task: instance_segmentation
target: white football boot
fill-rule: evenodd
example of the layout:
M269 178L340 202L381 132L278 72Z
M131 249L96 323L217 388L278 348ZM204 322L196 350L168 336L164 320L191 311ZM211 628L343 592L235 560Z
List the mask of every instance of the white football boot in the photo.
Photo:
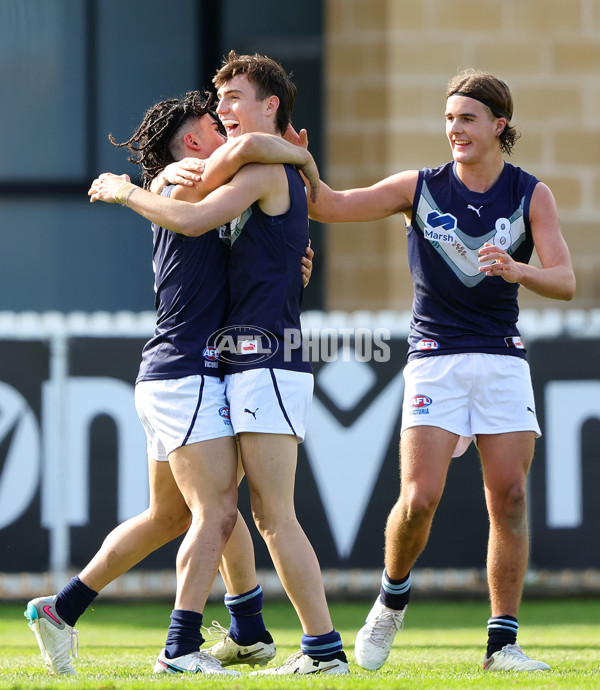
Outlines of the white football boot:
M64 621L57 613L55 607L56 595L36 598L28 602L24 615L29 620L29 626L35 634L44 662L50 672L61 674L75 674L76 672L71 662L70 657L76 658L78 654L78 631Z
M296 674L300 675L319 674L349 674L349 667L344 653L340 652L339 657L331 660L322 660L314 659L301 651L292 655L280 666L269 669L255 671L250 674L254 676L263 675L291 675Z
M265 633L262 640L250 645L240 645L229 635L229 631L217 622L213 620L211 628L207 628L208 634L212 636L206 640L219 639L218 643L204 651L219 660L223 667L239 664L247 664L251 666L264 666L276 656L276 647L269 632Z
M222 675L241 676L240 672L233 670L224 669L219 661L204 651L198 651L172 659L168 659L165 654L165 649L162 649L154 666L153 673L166 673L170 674L185 673L215 675Z
M358 664L368 670L376 670L383 666L389 655L396 633L403 628L403 620L406 609L398 610L389 608L381 603L380 597L378 597L367 617L365 624L358 632L355 643L355 657Z
M543 662L532 659L526 655L524 653L518 644L508 644L498 651L494 653L489 657L484 658L483 671L525 671L550 670L550 666Z

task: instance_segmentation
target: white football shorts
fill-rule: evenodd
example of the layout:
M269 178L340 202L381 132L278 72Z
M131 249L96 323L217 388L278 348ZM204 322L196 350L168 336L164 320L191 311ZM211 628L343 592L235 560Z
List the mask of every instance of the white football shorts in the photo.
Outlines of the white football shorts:
M218 377L196 375L177 379L155 380L137 382L135 388L135 402L138 415L146 434L148 455L157 461L167 461L169 453L180 447L203 441L234 435L229 415L229 407L226 400L224 383Z
M314 379L311 373L277 369L262 368L248 370L225 376L226 395L230 408L231 420L235 433L247 432L296 435L298 442L303 442L306 430L308 413L312 399Z
M542 434L537 420L529 366L525 359L512 356L478 353L465 353L433 356L414 359L407 364L403 373L405 384L401 432L410 427L426 425L438 427L460 436L453 457L461 456L478 434L496 434L523 431L533 431L538 438Z

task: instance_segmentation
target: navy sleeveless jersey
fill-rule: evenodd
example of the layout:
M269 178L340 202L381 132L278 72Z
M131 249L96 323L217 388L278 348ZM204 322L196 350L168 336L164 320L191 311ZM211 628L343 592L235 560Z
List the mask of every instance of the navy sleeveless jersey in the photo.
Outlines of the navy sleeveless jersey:
M413 280L414 296L409 341L408 359L425 356L472 352L526 356L517 328L518 312L518 284L509 283L499 276L489 277L479 271L478 250L487 242L507 251L518 262L529 263L533 248L529 219L530 199L538 179L507 162L496 184L485 193L471 192L456 175L455 162L437 168L420 170L412 210L412 223L407 229L409 263Z
M152 224L153 238L153 263L155 275L157 322L154 335L144 347L137 381L171 379L194 375L223 376L215 349L206 346L210 337L224 325L229 302L228 272L229 252L228 244L219 235L219 229L212 230L198 237L188 237ZM163 191L163 195L170 196L173 187L169 186Z
M309 231L306 192L302 178L293 166L285 164L290 196L290 208L286 213L276 216L266 215L256 202L231 224L230 289L231 304L226 327L226 345L220 348L225 373L237 373L244 370L265 367L310 372L312 368L302 345L300 317L302 305L303 288L301 261L308 243Z

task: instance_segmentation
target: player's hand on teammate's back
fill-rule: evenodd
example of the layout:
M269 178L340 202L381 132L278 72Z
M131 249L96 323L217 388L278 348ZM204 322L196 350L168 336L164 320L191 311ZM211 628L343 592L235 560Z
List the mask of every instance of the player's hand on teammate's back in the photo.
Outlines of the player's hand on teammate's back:
M320 185L319 171L311 155L310 158L305 165L299 168L310 185L310 200L314 203L318 200ZM297 133L290 123L284 135L284 139L289 142L303 148L308 149L308 137L306 129L302 129Z
M172 163L165 167L161 174L167 183L173 185L178 185L193 186L195 182L200 181L205 168L205 161L201 159L192 157L186 157L179 161Z
M287 129L283 136L287 141L291 143L304 148L308 148L308 137L306 129L302 129L298 133L291 124L290 124Z
M303 287L306 288L310 280L312 274L313 264L312 260L314 256L314 251L310 245L310 238L309 240L309 244L306 249L306 256L301 258L301 267L303 282Z

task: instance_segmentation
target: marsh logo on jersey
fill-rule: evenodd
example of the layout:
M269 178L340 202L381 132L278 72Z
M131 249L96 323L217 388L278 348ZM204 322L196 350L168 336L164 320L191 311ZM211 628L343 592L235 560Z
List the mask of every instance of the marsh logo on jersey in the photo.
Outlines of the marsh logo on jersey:
M432 339L423 338L416 344L416 348L421 351L437 350L439 347L439 343Z
M457 240L454 232L457 227L457 221L456 217L448 213L443 214L435 210L428 213L426 219L426 224L424 228L424 237L431 242L453 243Z
M211 368L217 368L218 366L219 353L216 347L208 346L203 349L202 355L205 360L205 366Z

